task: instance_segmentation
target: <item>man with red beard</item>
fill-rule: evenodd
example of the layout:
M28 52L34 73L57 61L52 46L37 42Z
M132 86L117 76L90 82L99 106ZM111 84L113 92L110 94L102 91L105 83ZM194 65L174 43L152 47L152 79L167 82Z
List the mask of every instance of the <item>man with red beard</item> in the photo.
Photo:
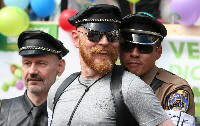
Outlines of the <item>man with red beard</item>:
M113 77L113 69L115 69L115 63L118 57L120 41L120 35L119 31L121 20L121 14L119 8L112 5L98 4L89 6L88 8L69 18L69 22L74 26L76 26L76 30L72 31L72 36L75 48L79 48L80 56L81 71L77 77L73 80L71 84L67 86L59 97L58 102L53 98L58 96L56 92L59 92L63 84L67 83L66 79L61 86L59 82L52 86L48 94L48 106L53 112L51 123L52 126L113 126L120 125L117 119L120 114L115 112L115 102L113 98L113 94L111 93L110 82ZM125 71L123 71L122 80L122 94L124 101L130 112L141 126L154 126L158 125L161 126L172 126L173 124L160 105L150 87L135 75ZM127 122L121 122L125 124Z
M18 39L19 55L23 56L22 57L22 66L23 78L26 88L24 95L15 98L2 100L0 110L0 126L47 126L48 122L47 103L46 101L49 89L53 85L56 80L56 76L61 76L65 68L65 61L61 58L69 52L63 45L63 43L53 37L49 34L38 30L39 31L25 31L21 33Z
M121 63L128 71L133 73L140 77L146 83L151 86L155 93L162 106L174 121L176 125L182 124L183 125L188 125L193 126L194 124L195 105L194 100L194 95L192 90L190 86L187 81L180 77L162 68L158 68L156 65L156 61L161 57L162 51L162 47L161 43L166 35L167 35L167 31L164 25L154 18L148 15L140 13L131 14L124 17L122 22L123 25L121 30L121 34L124 40L121 44L121 48L120 59Z

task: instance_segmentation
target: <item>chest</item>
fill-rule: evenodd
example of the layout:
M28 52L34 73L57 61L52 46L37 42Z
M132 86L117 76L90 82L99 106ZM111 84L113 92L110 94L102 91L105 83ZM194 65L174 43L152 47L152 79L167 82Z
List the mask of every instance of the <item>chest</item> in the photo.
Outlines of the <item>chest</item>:
M54 118L63 118L59 120L64 120L66 121L62 123L66 123L70 120L69 119L73 112L74 110L74 115L72 121L72 125L77 125L82 124L86 125L95 124L97 125L109 122L111 123L111 125L115 123L114 119L116 115L115 111L114 102L111 93L110 86L110 82L106 80L99 81L92 85L86 93L85 91L87 86L81 85L76 79L65 91L61 96L55 108ZM75 111L75 106L77 106L77 108ZM54 120L58 120L60 119L56 119Z

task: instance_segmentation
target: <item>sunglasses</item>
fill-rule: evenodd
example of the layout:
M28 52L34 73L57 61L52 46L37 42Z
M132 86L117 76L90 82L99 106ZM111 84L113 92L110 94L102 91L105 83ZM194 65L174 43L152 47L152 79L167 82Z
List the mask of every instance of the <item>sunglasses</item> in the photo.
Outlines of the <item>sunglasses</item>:
M148 54L152 53L153 49L153 46L151 45L145 45L132 43L128 42L123 42L125 43L121 43L121 50L125 52L132 52L133 49L137 47L138 51L142 54Z
M106 35L107 40L111 43L113 43L119 41L120 37L120 34L118 30L113 30L115 31L107 32L102 32L94 31L90 31L86 33L79 31L78 32L82 33L86 35L87 35L87 37L89 41L97 43L98 42L102 39L103 35Z

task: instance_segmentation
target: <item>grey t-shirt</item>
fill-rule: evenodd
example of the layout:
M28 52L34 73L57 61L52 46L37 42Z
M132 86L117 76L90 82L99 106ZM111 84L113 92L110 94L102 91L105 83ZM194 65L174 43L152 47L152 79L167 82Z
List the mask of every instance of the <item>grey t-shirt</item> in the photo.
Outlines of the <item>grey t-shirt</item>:
M114 106L114 102L111 93L110 86L111 72L91 86L88 92L84 96L75 112L73 117L71 121L71 126L116 126L116 114ZM123 75L122 82L122 92L124 101L135 118L139 122L140 126L155 126L161 123L169 118L165 112L162 108L157 98L154 94L151 88L146 84L137 76L129 72L125 71ZM87 86L81 85L84 84L88 86L92 84L96 79L92 79L80 78L81 84L79 82L77 78L64 92L57 103L55 108L52 122L52 126L66 126L69 121L71 115L80 98L83 94ZM57 89L62 82L56 82L51 88L48 95L48 106L52 111L53 105L53 99L55 95Z

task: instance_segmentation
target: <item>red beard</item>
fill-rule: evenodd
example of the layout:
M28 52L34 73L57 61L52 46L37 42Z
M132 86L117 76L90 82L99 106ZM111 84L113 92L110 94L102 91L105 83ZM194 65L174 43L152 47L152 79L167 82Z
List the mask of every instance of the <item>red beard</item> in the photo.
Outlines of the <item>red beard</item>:
M82 45L80 41L80 53L84 62L89 66L100 74L105 74L112 70L113 66L115 63L118 57L119 52L119 48L114 48L114 47L110 45L106 46L102 46L98 45L94 47L90 48L86 48L83 43ZM107 58L101 58L101 57L97 59L98 58L94 58L96 57L94 56L98 54L102 52L106 52L107 53L109 57Z

